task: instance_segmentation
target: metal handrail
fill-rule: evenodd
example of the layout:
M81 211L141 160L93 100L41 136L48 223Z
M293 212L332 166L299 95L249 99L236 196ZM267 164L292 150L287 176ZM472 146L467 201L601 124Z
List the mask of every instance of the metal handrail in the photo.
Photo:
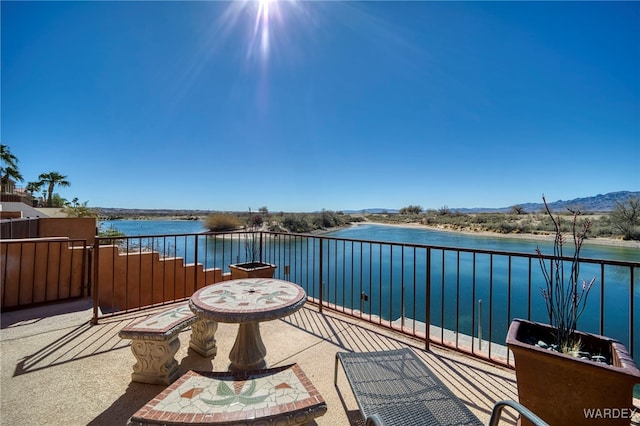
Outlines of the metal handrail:
M422 339L427 348L432 343L448 346L494 362L511 365L510 355L503 346L509 321L514 317L545 321L546 311L542 297L537 295L538 281L537 254L342 238L317 235L262 232L261 239L263 261L279 265L275 277L295 282L305 288L310 301L316 303L319 310L330 309ZM638 343L635 335L636 309L633 296L638 290L636 269L640 267L640 262L580 258L584 271L591 267L598 276L601 290L590 297L591 312L583 317L593 333L605 334L617 320L615 333L633 355ZM150 235L121 238L123 250L139 252L146 243L149 251L160 251L160 258L184 257L184 263L196 263L204 269L219 268L223 273L228 271L228 264L243 260L242 239L246 232L166 235ZM606 301L616 297L629 302L626 307L607 308ZM97 273L94 279L94 297L98 285L115 286L115 282L101 282ZM476 330L481 327L484 333L482 348ZM475 310L478 299L483 299L482 313ZM159 265L152 273L158 275L164 273ZM127 269L133 271L136 262L128 262ZM186 269L173 271L178 278ZM96 238L98 243L114 238ZM543 260L552 259L551 255L542 255ZM168 294L175 289L162 289Z

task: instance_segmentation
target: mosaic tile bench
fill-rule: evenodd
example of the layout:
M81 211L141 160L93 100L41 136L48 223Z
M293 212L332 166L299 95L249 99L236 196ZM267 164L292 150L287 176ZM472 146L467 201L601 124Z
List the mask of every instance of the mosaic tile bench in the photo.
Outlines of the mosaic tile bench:
M306 423L326 413L327 407L323 398L297 364L273 368L241 372L198 372L190 370L139 410L131 417L128 424L136 426L166 424L176 425L187 424L212 425L220 424L231 425L257 424L262 425L298 425Z
M131 349L137 361L133 366L132 380L137 382L168 385L178 378L178 364L174 357L180 346L178 333L190 325L194 329L205 325L209 330L192 333L190 341L190 347L205 357L215 356L216 350L214 336L217 326L212 328L211 324L205 324L198 320L187 304L183 303L158 313L153 314L141 320L126 326L119 333L119 338L132 340Z

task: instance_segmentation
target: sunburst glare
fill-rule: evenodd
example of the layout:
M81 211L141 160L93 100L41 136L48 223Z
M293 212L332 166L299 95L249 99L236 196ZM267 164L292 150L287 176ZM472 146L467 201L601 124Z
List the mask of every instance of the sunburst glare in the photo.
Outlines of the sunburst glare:
M255 50L259 42L259 55L264 60L268 59L269 48L270 44L269 34L270 28L270 7L272 3L277 4L271 0L260 0L258 3L258 9L256 14L254 26L248 53L249 57Z
M231 2L227 8L222 18L222 25L229 30L235 27L248 17L253 21L249 31L245 56L248 61L260 60L262 63L267 61L274 47L274 37L276 31L284 31L285 9L293 11L295 0L280 1L276 0L237 0Z

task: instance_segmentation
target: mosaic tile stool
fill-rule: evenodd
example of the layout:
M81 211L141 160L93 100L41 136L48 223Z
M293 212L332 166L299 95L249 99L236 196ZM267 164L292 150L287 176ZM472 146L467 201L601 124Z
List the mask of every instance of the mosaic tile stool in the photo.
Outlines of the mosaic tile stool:
M182 376L138 411L131 417L128 424L137 426L167 424L176 425L187 424L210 425L244 425L251 424L284 426L304 424L326 413L327 407L323 398L297 364L273 368L239 372L198 372L190 370Z
M180 345L178 337L179 332L191 325L196 329L201 323L190 309L185 303L149 316L125 327L119 333L119 337L123 339L132 339L131 349L137 361L133 366L132 381L153 384L163 384L168 385L179 377L178 364L174 357L178 350ZM214 343L206 345L199 341L204 333L192 333L189 346L204 356L213 356L216 352L214 334L216 330L212 330L209 337ZM208 346L209 350L203 353L201 347Z

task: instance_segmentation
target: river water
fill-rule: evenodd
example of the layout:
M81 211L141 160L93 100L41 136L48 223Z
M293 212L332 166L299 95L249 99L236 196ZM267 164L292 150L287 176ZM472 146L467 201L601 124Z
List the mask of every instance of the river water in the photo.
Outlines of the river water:
M530 297L525 292L528 265L516 259L512 264L511 279L504 276L506 259L478 256L475 269L480 272L493 268L497 271L492 279L490 293L488 285L474 285L475 301L471 297L472 267L471 260L463 255L460 270L455 270L456 262L445 258L447 266L443 274L436 270L433 281L439 284L432 287L431 322L435 325L442 325L446 328L455 328L456 317L460 322L460 332L471 333L472 316L470 307L480 298L493 299L492 328L496 343L503 343L511 317L525 317L523 305L517 302L519 297ZM462 248L516 253L533 254L538 246L544 254L553 254L553 243L548 241L466 234L453 232L370 224L362 224L329 232L326 236L334 238L416 244L439 247ZM604 313L604 333L628 345L630 309L634 311L634 330L640 330L640 270L636 267L633 293L629 287L629 268L605 267L606 289L596 287L591 293L587 307L579 325L580 330L598 332L601 300L605 300ZM186 234L206 232L201 221L155 220L119 220L100 222L101 229L114 228L129 236L150 235ZM581 258L640 262L640 249L625 247L590 244L584 244L581 254ZM388 284L387 275L394 275L388 262L390 257L380 256L384 264L373 267L374 281L379 280L382 290L371 296L384 300L391 298L394 302L398 299L385 288ZM534 272L534 284L531 291L532 320L544 321L546 315L544 301L538 290L544 285L536 275L540 272L536 265ZM361 282L368 271L355 271L351 278L344 280L339 276L333 285L337 288L355 286L357 281ZM381 310L373 313L395 320L398 316L399 307L380 303ZM581 268L581 276L600 276L599 265L586 265ZM424 306L414 304L413 311L404 313L408 318L424 318ZM360 301L342 299L336 289L336 302L355 309ZM511 285L511 313L507 312L506 288ZM424 289L419 289L409 297L416 300L423 300ZM417 270L424 270L424 259L408 260L404 262L415 262ZM640 340L637 333L633 337L637 359L640 346ZM465 310L454 315L458 301L465 306ZM461 283L460 293L454 294L451 289L457 283ZM363 250L357 248L336 246L336 250ZM372 245L364 250L386 250ZM434 265L438 265L440 261L434 258ZM443 251L441 256L450 256ZM393 282L399 282L392 277Z
M540 247L543 253L552 253L553 246L551 242L531 239L500 237L495 237L484 235L475 235L427 229L367 224L344 228L325 235L340 238L361 239L378 241L423 244L435 246L439 246L525 253L535 253L536 247ZM116 229L128 236L179 234L197 233L206 231L201 221L169 220L113 220L100 222L100 229L105 230L111 228ZM581 254L585 258L618 260L625 261L640 261L640 249L635 248L590 244L586 243L583 247Z

